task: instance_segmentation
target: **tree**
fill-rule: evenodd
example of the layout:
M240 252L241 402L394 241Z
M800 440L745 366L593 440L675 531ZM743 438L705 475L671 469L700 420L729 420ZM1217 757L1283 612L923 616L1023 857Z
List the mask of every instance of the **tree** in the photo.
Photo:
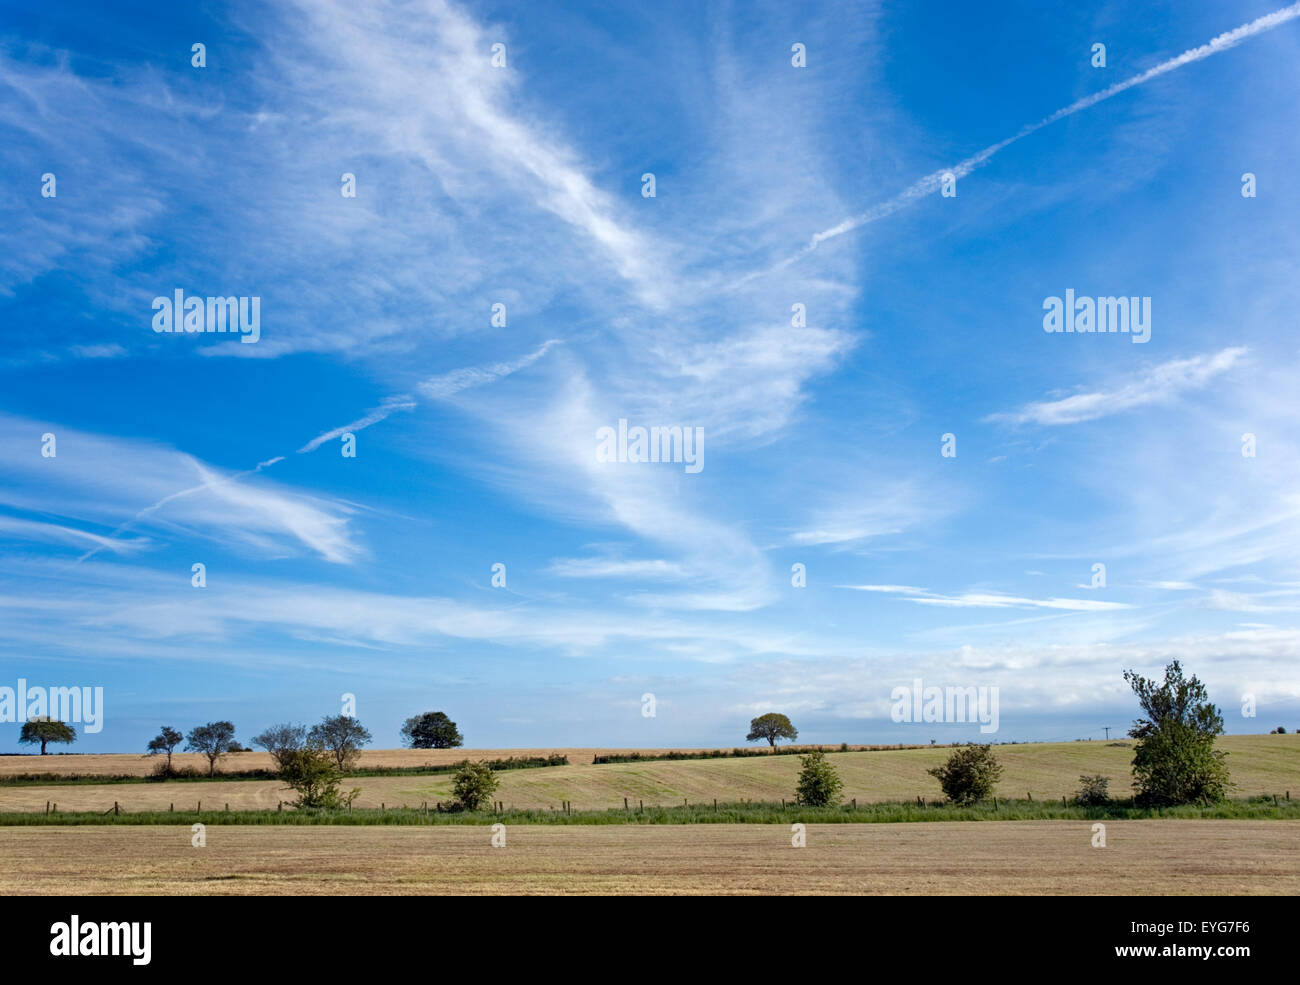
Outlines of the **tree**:
M167 775L172 773L172 755L175 748L183 741L184 737L182 733L168 726L163 726L159 734L147 744L147 754L154 755L165 752L167 756Z
M1218 801L1224 798L1230 784L1225 753L1214 749L1214 738L1225 730L1219 708L1209 702L1207 689L1196 677L1186 678L1178 660L1166 665L1164 682L1145 679L1135 672L1125 671L1123 677L1132 688L1146 717L1135 719L1129 736L1138 740L1133 761L1134 786L1139 804L1146 805L1170 805Z
M337 768L341 773L351 769L359 756L360 747L371 742L371 734L356 718L344 715L333 717L325 717L321 723L312 727L308 737L310 743L330 751L334 757Z
M36 716L23 723L20 733L19 742L29 744L40 743L41 748L40 755L46 755L46 747L48 742L65 743L72 743L76 741L76 732L70 725L47 716Z
M336 765L332 751L317 746L307 746L284 751L279 776L299 795L292 805L297 808L323 809L336 809L348 807L361 791L356 787L347 794L342 794L338 788L343 775Z
M196 727L189 732L186 738L188 750L203 753L209 760L209 776L214 775L216 762L222 756L230 752L234 739L235 726L229 721L219 721Z
M463 745L463 738L456 725L441 710L411 717L405 722L401 730L401 734L411 748L428 749L437 749L459 747Z
M793 741L799 734L786 715L775 713L767 713L751 720L750 731L746 737L747 741L767 740L774 749L777 739L785 739Z
M288 723L273 725L254 737L251 742L267 750L278 770L283 770L294 753L305 747L307 740L307 726Z
M938 779L945 794L952 803L963 806L970 805L992 795L1003 768L994 755L991 745L969 744L954 750L944 765L926 771Z
M843 785L835 770L821 750L815 750L810 753L800 757L802 766L797 785L797 802L802 805L815 807L832 806L839 803L841 790Z
M489 803L498 786L499 781L492 769L485 763L465 761L454 774L452 787L454 802L460 810L475 811Z

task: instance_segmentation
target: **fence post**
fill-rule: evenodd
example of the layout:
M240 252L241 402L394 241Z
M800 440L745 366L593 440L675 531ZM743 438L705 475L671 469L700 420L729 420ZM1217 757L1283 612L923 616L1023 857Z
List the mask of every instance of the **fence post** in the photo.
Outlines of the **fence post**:
M1062 799L1063 807L1068 807L1067 801L1065 795L1062 795Z
M639 812L642 812L644 807L643 802L643 800L639 800Z
M174 812L174 802L170 802L172 803L169 803L169 812Z
M119 804L115 800L114 805L114 816L117 816L119 813Z
M626 811L628 808L628 798L624 796L624 807Z
M1032 792L1027 792L1027 796L1029 801L1032 802Z
M856 809L856 798L852 798L852 806L855 811Z
M47 816L50 812L50 801L46 801L45 812Z
M225 804L225 811L229 813L229 804L227 801Z

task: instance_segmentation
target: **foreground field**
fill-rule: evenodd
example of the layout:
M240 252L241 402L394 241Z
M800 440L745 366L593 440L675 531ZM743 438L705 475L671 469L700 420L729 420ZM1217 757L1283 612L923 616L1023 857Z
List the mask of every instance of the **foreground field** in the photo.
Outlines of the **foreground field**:
M645 806L749 800L774 801L792 797L800 762L797 756L589 765L592 750L584 750L589 764L501 772L497 799L517 808L556 809L566 800L580 809L622 808L624 797L634 806L644 800ZM65 810L104 811L118 801L125 811L191 809L201 800L207 810L272 808L291 795L278 781L214 781L60 786L0 786L0 811L43 811L48 801ZM1116 797L1130 793L1132 743L1085 742L997 746L997 755L1006 768L997 790L1004 797L1057 801L1076 792L1080 773L1107 775ZM925 770L942 762L949 752L942 747L829 754L844 783L843 797L864 802L939 797L938 783ZM1236 795L1300 793L1300 735L1223 736L1217 745L1229 753L1228 761ZM344 786L362 790L357 807L416 805L450 798L450 775L352 778ZM437 751L405 750L371 752L371 757L415 756L412 766L437 753L454 759L476 754L460 750ZM574 764L578 750L496 750L477 754L488 757L566 752ZM135 759L139 757L57 757L90 765L101 759ZM37 757L23 757L30 771Z
M509 827L504 848L492 848L488 828L300 828L208 827L206 848L192 848L189 826L0 829L0 891L7 895L77 894L250 895L256 894L345 895L481 894L844 894L1295 895L1300 893L1300 821L1150 821L1108 823L1106 848L1093 848L1089 823L1050 821L991 824L809 825L806 848L793 849L788 825L712 825L704 827Z

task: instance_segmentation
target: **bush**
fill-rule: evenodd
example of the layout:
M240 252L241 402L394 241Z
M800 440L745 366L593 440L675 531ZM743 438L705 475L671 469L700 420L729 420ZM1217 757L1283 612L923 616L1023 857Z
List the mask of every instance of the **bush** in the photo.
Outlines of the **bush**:
M802 768L799 776L796 793L796 800L799 805L816 807L831 806L839 803L842 783L835 770L819 749L801 757Z
M1273 734L1287 734L1286 730L1283 726L1279 726L1275 729Z
M1108 804L1110 800L1108 793L1108 778L1102 775L1080 775L1080 787L1075 797L1075 803L1081 806L1099 806Z
M299 795L292 805L297 808L315 808L336 809L348 807L361 791L355 788L347 794L342 794L338 787L343 774L336 768L332 754L320 748L306 747L286 754L279 776Z
M486 763L465 762L454 775L452 787L454 802L457 809L467 811L477 811L488 805L500 782L492 770Z
M963 806L973 804L991 795L1002 772L1002 767L997 761L990 744L968 744L952 751L945 765L926 771L937 778L945 794L952 803Z
M165 780L171 778L173 774L172 767L165 761L161 761L153 765L150 774L151 778L157 780Z
M164 761L156 764L147 778L150 782L161 782L169 780L201 778L206 774L191 766L168 767L168 763Z

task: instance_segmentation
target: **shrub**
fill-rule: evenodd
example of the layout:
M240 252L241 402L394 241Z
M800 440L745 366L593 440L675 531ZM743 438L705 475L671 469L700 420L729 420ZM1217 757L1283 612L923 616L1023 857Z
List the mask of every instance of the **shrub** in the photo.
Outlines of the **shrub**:
M827 761L824 753L819 750L815 750L800 758L802 766L797 785L796 800L800 805L818 807L835 805L839 803L842 783L833 766Z
M477 811L488 805L500 782L492 770L486 763L465 762L454 775L452 787L454 802L458 810Z
M943 766L930 769L928 773L938 779L944 793L952 803L963 806L973 804L991 795L1002 772L1002 766L998 763L990 745L969 744L955 749Z
M1080 787L1075 797L1076 804L1083 806L1098 806L1108 804L1110 800L1108 793L1108 778L1102 775L1080 775Z
M160 781L170 779L173 775L173 769L167 761L161 761L154 764L150 773L150 779Z
M348 794L342 794L338 787L343 774L336 768L332 754L325 749L305 747L286 754L280 773L280 778L299 795L292 805L298 808L316 808L337 809L349 806L360 792L359 788L351 790Z
M1275 729L1273 734L1286 734L1286 730L1283 726L1279 726Z

